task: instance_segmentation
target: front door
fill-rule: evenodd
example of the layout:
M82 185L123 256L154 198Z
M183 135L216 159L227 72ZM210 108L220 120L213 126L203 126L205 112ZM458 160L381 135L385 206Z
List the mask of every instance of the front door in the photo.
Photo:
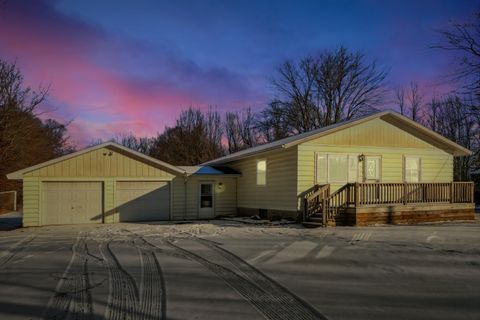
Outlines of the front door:
M199 219L210 219L214 217L214 184L211 182L201 182L199 185Z

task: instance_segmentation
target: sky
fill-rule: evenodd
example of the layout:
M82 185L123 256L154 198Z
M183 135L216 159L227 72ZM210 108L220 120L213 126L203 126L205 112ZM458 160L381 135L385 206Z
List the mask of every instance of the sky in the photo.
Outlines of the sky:
M45 117L65 122L70 120L69 133L73 143L81 147L96 139L107 139L119 133L130 132L140 136L152 136L173 124L181 111L191 106L205 109L214 105L220 113L251 107L256 110L263 108L274 95L270 82L277 66L287 59L297 59L343 45L352 50L360 50L369 59L375 59L380 66L389 70L387 87L407 86L411 81L416 81L427 98L447 94L453 87L443 80L453 67L452 54L428 47L442 40L436 30L447 28L450 21L469 21L480 8L480 0L396 1L367 0L269 1L254 0L232 1L176 1L29 0L0 0L0 59L16 63L25 77L25 84L34 88L49 87L49 98L41 107Z

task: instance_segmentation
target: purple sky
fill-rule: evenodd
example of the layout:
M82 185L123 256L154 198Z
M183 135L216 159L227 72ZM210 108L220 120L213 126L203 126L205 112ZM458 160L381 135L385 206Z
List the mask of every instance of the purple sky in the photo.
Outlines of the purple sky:
M203 108L213 105L221 112L249 107L261 109L272 96L269 80L274 74L275 67L286 59L292 59L342 45L354 50L362 50L368 58L377 59L379 64L390 69L387 85L391 88L418 80L424 94L429 97L448 93L452 86L441 82L452 66L452 58L449 53L427 48L441 39L435 30L447 27L450 20L469 21L480 6L478 0L432 1L302 1L173 1L7 0L0 3L0 58L16 62L24 74L26 83L34 87L42 85L51 87L48 102L41 108L52 111L46 115L61 121L74 120L69 128L73 141L80 147L96 138L109 138L117 133L130 131L138 135L152 135L162 131L165 125L172 125L180 111L191 106Z

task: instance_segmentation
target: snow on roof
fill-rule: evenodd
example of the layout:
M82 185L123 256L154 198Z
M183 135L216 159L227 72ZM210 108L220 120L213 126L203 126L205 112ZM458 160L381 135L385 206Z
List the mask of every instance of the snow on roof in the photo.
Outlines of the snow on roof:
M183 170L189 175L238 175L240 174L236 171L230 168L224 167L202 166L179 166L177 167Z

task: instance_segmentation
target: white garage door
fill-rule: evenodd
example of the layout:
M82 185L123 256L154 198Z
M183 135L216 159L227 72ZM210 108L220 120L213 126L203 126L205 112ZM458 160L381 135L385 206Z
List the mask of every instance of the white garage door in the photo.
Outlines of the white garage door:
M166 220L170 220L170 186L168 182L154 181L123 181L116 184L116 207L121 222L128 221L145 221Z
M42 213L43 219L43 224L49 225L60 224L102 223L102 182L44 182L42 188L42 193L43 209Z

